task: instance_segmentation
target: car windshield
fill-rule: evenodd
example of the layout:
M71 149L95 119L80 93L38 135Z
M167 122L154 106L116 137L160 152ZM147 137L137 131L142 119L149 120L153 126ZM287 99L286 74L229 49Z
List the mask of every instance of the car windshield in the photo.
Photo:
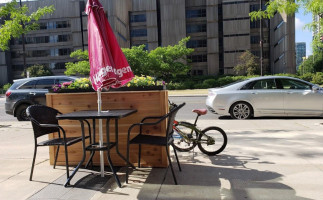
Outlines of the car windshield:
M250 80L248 79L241 79L236 81L223 86L220 86L220 88L224 88L235 84L243 81Z

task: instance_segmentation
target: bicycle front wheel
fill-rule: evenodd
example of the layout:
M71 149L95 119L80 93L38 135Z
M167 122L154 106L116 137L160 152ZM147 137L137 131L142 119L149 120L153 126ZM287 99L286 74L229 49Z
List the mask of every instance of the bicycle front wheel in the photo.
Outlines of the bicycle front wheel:
M196 140L197 142L197 134L194 130L190 128L190 124L187 123L186 125L182 123L178 123L180 124L175 125L173 135L173 144L175 149L181 152L186 152L191 150L197 145Z
M199 134L198 143L198 148L204 153L208 155L215 155L221 153L225 148L227 144L227 136L226 134L221 128L217 127L209 127L205 129L204 129L200 135Z

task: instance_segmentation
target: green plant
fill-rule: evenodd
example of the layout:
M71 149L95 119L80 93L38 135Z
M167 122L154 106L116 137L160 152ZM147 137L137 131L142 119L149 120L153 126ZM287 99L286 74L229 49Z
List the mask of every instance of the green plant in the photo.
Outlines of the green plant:
M139 76L136 75L126 86L129 87L147 86L154 86L156 85L155 78L154 78L150 76L143 76L143 75L139 77Z
M26 71L29 72L29 77L35 77L44 76L48 76L53 75L53 73L50 68L45 66L36 64L37 65L34 65L30 67L28 67ZM22 77L26 77L26 75L24 71L21 75Z
M313 75L312 83L316 84L321 85L323 84L323 72L317 72L317 73Z
M92 87L91 81L87 78L81 78L77 79L73 82L65 82L61 84L56 84L52 87L54 92L58 92L62 89L69 89L73 90L78 89L86 89L90 90Z
M3 90L6 91L13 85L9 83L8 83L3 86Z

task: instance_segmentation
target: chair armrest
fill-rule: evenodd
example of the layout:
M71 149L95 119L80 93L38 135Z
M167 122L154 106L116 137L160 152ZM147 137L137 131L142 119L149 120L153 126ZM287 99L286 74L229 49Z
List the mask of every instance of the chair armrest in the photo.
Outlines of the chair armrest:
M59 125L55 124L37 124L42 127L55 128L59 128Z
M163 116L161 117L147 117L142 120L143 121L145 119L150 119L148 118L153 119L151 118L160 119L154 122L146 123L136 123L131 125L128 130L128 141L130 136L131 131L134 127L138 126L140 127L140 131L139 134L141 134L142 130L142 126L150 126L158 124L167 118L168 117Z
M145 120L150 119L158 119L163 117L165 116L150 116L143 118L141 121L142 124Z

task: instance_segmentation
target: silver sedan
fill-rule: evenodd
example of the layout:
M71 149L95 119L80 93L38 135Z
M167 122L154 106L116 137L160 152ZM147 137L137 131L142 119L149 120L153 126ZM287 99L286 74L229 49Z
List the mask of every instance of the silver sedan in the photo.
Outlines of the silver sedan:
M311 83L296 78L280 76L264 76L262 77L252 78L225 86L221 88L213 88L209 89L209 93L206 101L206 105L209 110L220 115L231 115L232 118L237 119L246 119L259 116L323 116L323 88Z

